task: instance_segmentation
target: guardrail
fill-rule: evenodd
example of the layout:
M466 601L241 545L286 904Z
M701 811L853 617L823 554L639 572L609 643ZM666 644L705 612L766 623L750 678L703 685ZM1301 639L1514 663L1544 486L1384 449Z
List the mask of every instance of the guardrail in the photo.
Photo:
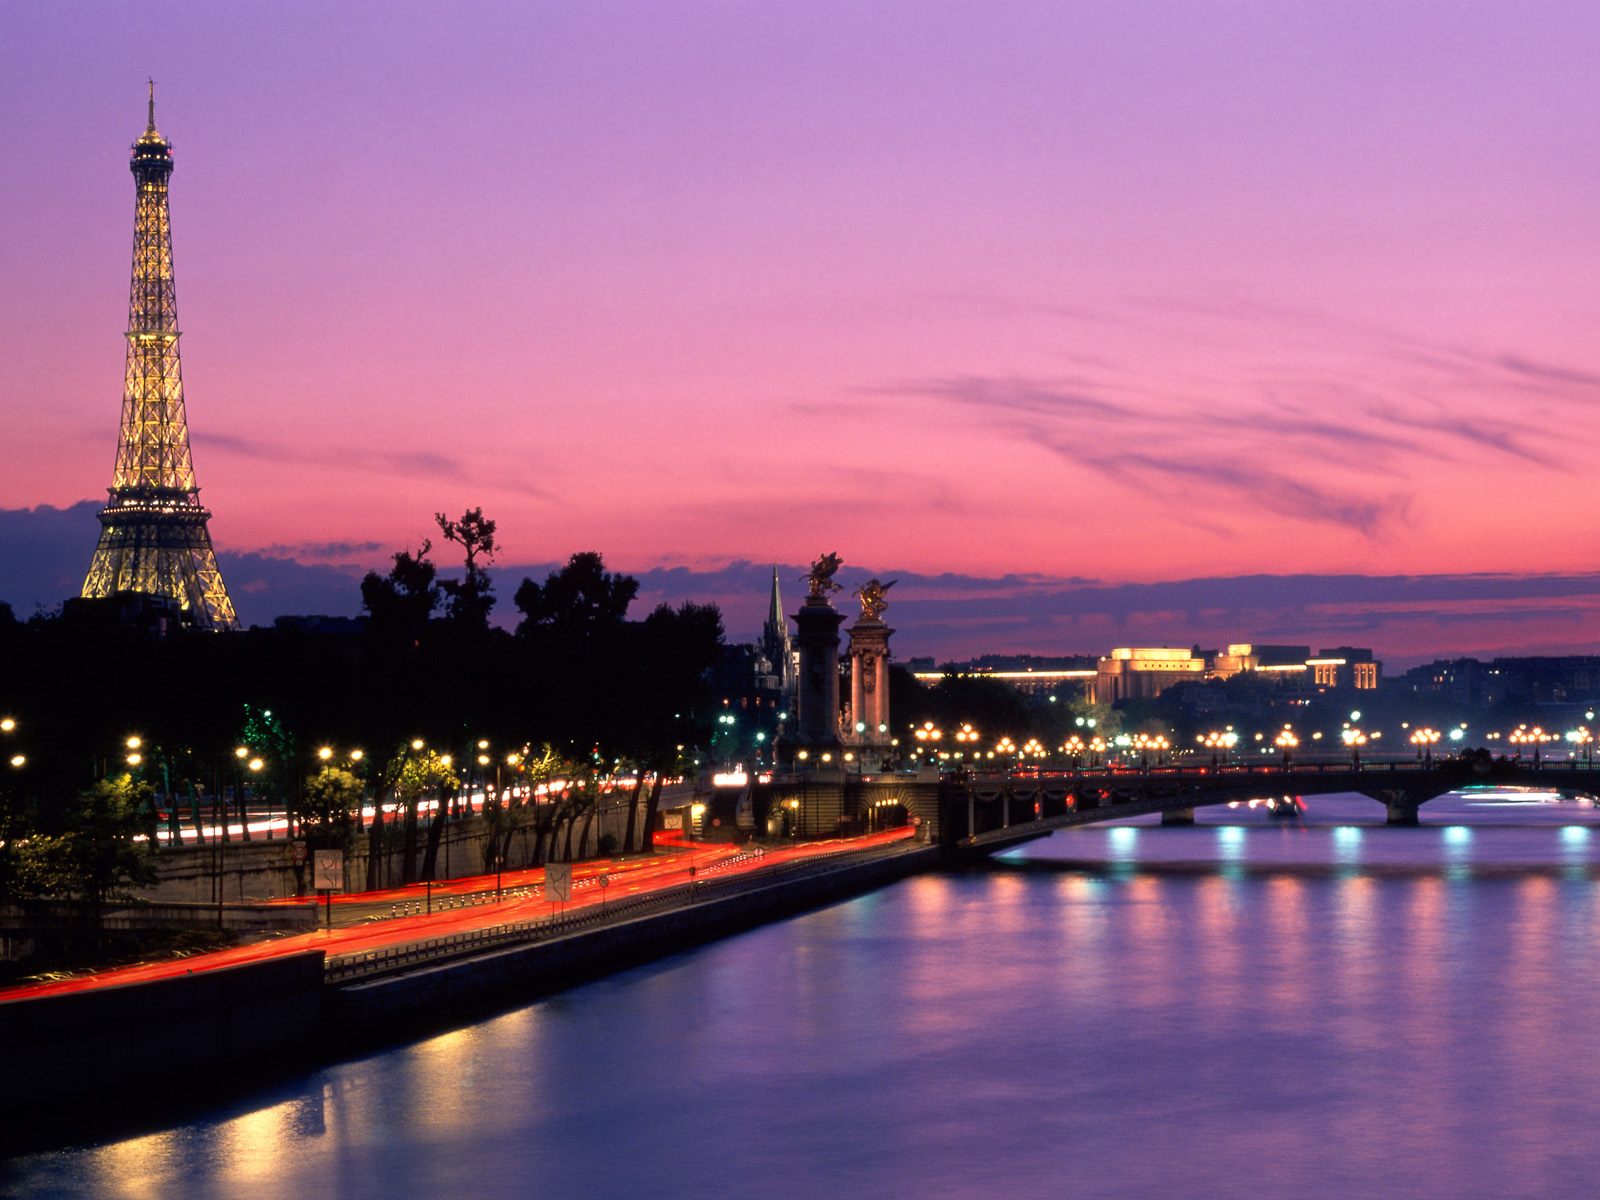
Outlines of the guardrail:
M343 984L469 955L486 949L538 942L653 912L679 908L756 889L815 867L818 863L835 863L844 858L882 855L884 846L867 848L839 848L731 877L702 880L705 875L719 875L738 863L761 857L760 852L741 854L698 871L690 881L659 892L617 900L598 907L587 907L570 915L503 924L427 940L346 955L329 956L324 976L327 984Z

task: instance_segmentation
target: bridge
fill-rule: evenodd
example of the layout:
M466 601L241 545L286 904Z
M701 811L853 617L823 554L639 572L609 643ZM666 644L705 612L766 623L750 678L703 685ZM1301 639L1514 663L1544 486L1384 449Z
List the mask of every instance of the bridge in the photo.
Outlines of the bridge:
M1202 766L1093 768L1040 772L1037 777L974 774L946 779L940 790L940 832L945 843L963 852L991 853L1061 828L1160 813L1163 824L1192 824L1196 808L1267 797L1347 793L1363 794L1384 805L1389 825L1417 825L1421 806L1431 799L1473 785L1517 786L1600 796L1600 765L1585 761L1533 763L1491 760L1484 752L1423 762L1272 764Z

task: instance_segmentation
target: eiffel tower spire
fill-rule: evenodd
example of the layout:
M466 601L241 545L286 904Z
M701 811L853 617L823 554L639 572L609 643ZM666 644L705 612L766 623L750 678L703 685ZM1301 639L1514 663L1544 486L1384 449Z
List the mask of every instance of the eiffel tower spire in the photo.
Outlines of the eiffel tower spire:
M133 145L130 167L136 182L136 214L124 394L117 454L109 503L98 515L103 529L81 594L87 598L107 597L122 592L146 593L174 599L195 626L212 630L237 629L237 619L217 565L207 526L211 513L201 505L193 471L180 366L168 190L173 164L170 143L156 130L152 80L146 130Z

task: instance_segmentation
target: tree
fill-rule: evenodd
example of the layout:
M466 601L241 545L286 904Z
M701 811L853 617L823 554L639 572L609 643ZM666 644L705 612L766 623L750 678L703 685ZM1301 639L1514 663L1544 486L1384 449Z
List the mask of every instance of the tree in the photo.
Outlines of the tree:
M487 630L489 613L494 605L493 584L486 568L493 560L498 548L495 538L497 523L484 517L481 507L467 510L458 520L449 520L443 512L434 515L443 537L462 547L464 555L464 574L461 580L444 580L441 585L446 596L449 618L463 630Z
M29 790L19 780L19 768L10 768L8 764L0 764L0 814L0 904L8 903L17 897L19 890L19 851L25 845L31 828L35 802Z
M427 557L431 550L431 540L425 539L415 555L402 550L393 556L394 566L386 577L370 571L361 582L362 601L369 615L371 631L378 640L420 646L428 622L440 603L440 589L436 582L437 568Z
M451 761L428 748L414 749L408 748L391 761L389 773L396 796L405 806L402 852L402 884L416 882L417 874L416 852L420 799L430 793L438 795L446 789L458 787L460 782L453 770ZM442 820L442 814L436 812L434 821Z
M340 849L348 854L353 844L355 828L354 816L363 800L364 786L359 777L343 766L327 765L306 780L304 787L304 802L300 817L301 829L308 845L313 848Z
M525 617L516 630L535 683L527 698L533 726L571 757L587 761L597 744L611 742L619 727L627 660L626 613L640 586L634 578L605 571L600 554L586 552L573 555L565 567L549 575L542 585L526 579L518 589L514 601Z
M716 605L687 603L675 609L661 604L635 629L632 685L628 690L627 727L637 761L655 774L645 808L645 820L639 843L641 851L652 849L664 772L677 767L682 746L703 744L710 738L712 702L707 676L722 650L723 630L721 614ZM628 837L631 845L633 817L630 809Z
M601 555L593 551L573 554L564 568L549 575L542 586L526 578L515 593L514 602L525 616L518 628L518 636L529 636L540 630L556 631L566 638L587 644L604 638L620 627L640 587L637 580L625 575L606 573Z
M89 929L98 937L106 904L132 887L154 883L156 876L149 851L155 836L153 791L149 785L126 774L98 782L77 794L66 810L54 814L48 828L35 832L21 849L19 866L25 889L35 895L70 899L82 905ZM141 835L146 839L142 845L134 840Z

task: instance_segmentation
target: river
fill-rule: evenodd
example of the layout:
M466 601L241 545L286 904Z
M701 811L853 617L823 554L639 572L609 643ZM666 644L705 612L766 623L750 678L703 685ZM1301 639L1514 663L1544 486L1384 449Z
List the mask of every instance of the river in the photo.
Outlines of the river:
M1315 798L1303 823L1273 822L1258 810L1207 809L1194 829L1135 824L1061 832L968 873L923 877L643 967L410 1046L320 1070L242 1105L147 1136L19 1159L0 1172L6 1195L78 1197L912 1197L1593 1197L1600 1189L1600 832L1591 806L1487 793L1430 803L1421 829L1385 829L1380 806L1358 798Z

